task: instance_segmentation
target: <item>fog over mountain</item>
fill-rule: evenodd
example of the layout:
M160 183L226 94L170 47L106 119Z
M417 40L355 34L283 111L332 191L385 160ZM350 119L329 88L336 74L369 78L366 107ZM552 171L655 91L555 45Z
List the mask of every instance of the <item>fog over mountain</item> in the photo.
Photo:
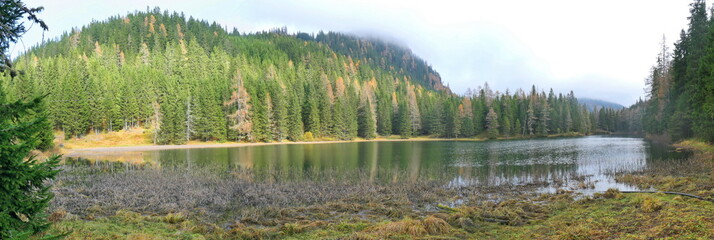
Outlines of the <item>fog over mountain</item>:
M50 31L44 34L45 39L52 38L88 22L156 6L173 11L181 11L196 18L212 20L230 29L235 27L242 32L251 32L286 26L290 31L317 32L321 30L376 36L405 45L433 66L441 75L445 82L459 93L468 88L474 88L487 82L493 89L502 91L520 88L527 89L532 85L553 89L557 92L575 91L579 96L602 99L629 106L643 95L644 81L659 48L656 40L666 36L671 46L682 28L686 27L687 5L677 1L583 1L577 2L561 0L545 1L460 1L450 0L437 2L421 1L354 1L301 1L268 0L264 1L172 1L168 0L148 1L133 0L121 1L57 1L37 0L26 4L43 6L47 9L40 16L50 24ZM42 41L42 32L30 31L20 46L15 48L15 53Z

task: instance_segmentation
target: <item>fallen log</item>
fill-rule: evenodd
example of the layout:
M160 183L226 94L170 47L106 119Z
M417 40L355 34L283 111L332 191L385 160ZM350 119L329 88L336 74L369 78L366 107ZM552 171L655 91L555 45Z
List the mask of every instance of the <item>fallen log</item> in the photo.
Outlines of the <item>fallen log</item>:
M678 195L687 197L694 198L701 200L712 202L714 202L714 199L710 199L703 197L685 193L676 192L660 191L662 192L656 191L620 191L620 193L661 193L674 195Z

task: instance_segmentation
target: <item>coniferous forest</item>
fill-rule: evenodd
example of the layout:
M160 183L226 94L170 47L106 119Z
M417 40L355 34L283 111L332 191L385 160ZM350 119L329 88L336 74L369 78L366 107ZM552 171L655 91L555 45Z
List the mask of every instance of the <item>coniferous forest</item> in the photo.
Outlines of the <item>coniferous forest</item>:
M618 127L617 112L608 109L592 112L580 105L572 92L564 95L537 89L495 92L486 85L458 95L442 84L439 74L424 61L405 48L378 40L360 38L339 33L291 34L284 28L249 34L242 33L235 29L228 31L219 25L156 8L93 23L33 48L17 59L16 67L24 73L6 82L9 98L19 98L47 94L47 114L54 128L64 131L66 138L139 126L148 130L155 144L181 144L191 140L210 141L264 141L371 138L378 136L399 135L403 137L422 136L453 138L478 136L491 138L544 136L569 133L587 134L598 130L615 131Z
M624 123L622 131L642 132L654 137L660 137L677 141L693 138L697 138L709 142L714 142L714 16L708 16L705 0L695 0L690 6L690 12L688 28L681 31L679 39L675 43L675 48L671 52L665 38L662 39L660 52L646 80L647 86L647 97L631 107L620 112L617 118Z

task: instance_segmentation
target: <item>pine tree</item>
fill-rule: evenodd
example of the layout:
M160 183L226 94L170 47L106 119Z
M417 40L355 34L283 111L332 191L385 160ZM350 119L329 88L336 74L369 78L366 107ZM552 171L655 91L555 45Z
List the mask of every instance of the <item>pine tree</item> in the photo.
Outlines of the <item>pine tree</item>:
M322 84L320 90L321 90L318 94L318 104L320 116L320 127L319 136L335 136L335 129L334 110L334 106L335 98L333 89L332 84L328 78L327 74L322 74L320 78Z
M229 132L229 138L239 140L252 140L252 131L251 107L250 103L251 99L244 85L243 77L239 69L237 69L235 74L233 77L231 94L228 100L222 104L227 109L228 115L227 113Z
M399 135L403 138L408 138L412 136L412 128L410 118L409 107L408 109L407 104L403 102L399 104L397 116L397 123L398 131Z
M670 100L672 107L667 111L670 117L668 125L670 134L674 140L680 140L694 136L693 122L700 102L692 102L701 88L695 86L698 81L702 81L697 72L700 68L699 64L706 48L708 25L707 12L704 0L695 0L690 6L689 28L686 32L682 32L681 40L676 45L673 61L673 83Z
M535 109L533 101L531 101L528 106L526 120L526 122L524 130L524 135L528 135L532 136L534 133L534 126L536 126L536 122L538 119L535 114Z
M359 136L366 139L372 139L376 137L376 121L372 111L372 106L369 101L365 101L365 105L360 106L358 113L359 121Z
M564 132L566 132L567 133L572 131L573 129L573 120L571 114L570 107L568 106L564 106L565 124Z
M409 124L411 128L411 133L418 133L421 128L421 114L419 110L418 102L415 90L415 87L407 83L407 104L409 115Z
M272 135L270 130L272 118L272 102L270 98L269 94L259 92L264 90L260 88L257 98L252 99L255 101L258 100L261 102L252 102L254 112L253 113L254 118L252 133L253 131L254 141L267 142L272 141Z
M5 98L3 89L0 89L0 239L10 239L38 232L46 228L48 224L44 218L45 210L52 197L49 186L45 185L45 181L54 178L59 170L54 170L59 164L59 156L54 156L43 162L38 162L33 155L25 160L32 150L37 149L45 144L42 140L47 133L48 121L44 116L40 115L28 120L23 120L27 116L41 110L43 97L38 97L26 102L19 101L7 102Z
M193 135L196 131L194 127L195 125L195 120L196 118L195 113L193 109L195 109L195 98L193 98L189 95L185 101L185 116L184 120L185 127L184 136L185 140L184 143L190 141L192 137L192 133Z
M459 114L461 125L460 131L463 136L467 137L471 137L475 135L474 129L473 116L473 110L472 103L470 97L466 96L462 99L462 103L458 107Z
M475 132L476 135L483 133L486 128L485 118L488 112L488 108L486 106L487 101L486 98L486 94L484 90L480 90L477 98L473 98L472 104L474 107L474 111L473 109L474 116L473 120L474 124Z
M693 127L696 136L708 142L714 142L714 56L714 16L710 16L713 18L708 21L709 26L706 47L704 55L701 59L697 74L698 76L693 84L695 87L691 88L693 92L690 100L695 110L693 114Z
M377 127L379 135L388 136L392 134L392 120L393 114L392 107L390 103L386 94L378 95L377 108Z
M444 107L445 130L444 133L445 133L444 137L451 138L456 138L460 136L460 128L461 123L459 120L457 107L452 99L447 99Z
M288 113L287 120L287 127L288 129L287 138L292 141L301 141L303 134L303 126L301 109L300 105L300 101L297 96L293 93L288 97L289 101Z
M499 134L499 130L498 132L499 125L498 120L498 116L494 110L493 108L489 108L488 115L487 113L486 120L486 128L487 136L492 139L498 138Z
M43 109L43 102L44 96L35 97L28 101L19 100L13 101L7 100L4 81L0 86L0 239L22 239L45 229L49 226L44 217L45 211L52 196L50 189L46 182L53 179L58 172L59 156L54 156L43 162L38 162L35 157L30 155L30 151L43 147L49 147L45 139L51 132L47 133L50 124ZM0 9L0 23L3 27L0 32L0 73L16 77L18 73L6 56L6 52L10 43L16 42L25 31L23 24L17 21L28 15L31 22L38 23L43 29L47 29L46 24L34 15L43 8L28 8L20 1L5 1Z
M543 137L544 136L548 136L549 131L550 131L549 127L550 117L550 107L547 102L545 98L543 98L543 99L539 106L540 106L540 110L539 112L537 126L536 130L538 135Z
M278 86L275 91L276 93L272 99L273 113L272 115L273 119L272 124L273 134L273 138L277 141L281 141L287 138L288 132L287 120L288 116L288 108L286 100L285 93L284 89Z
M321 123L319 106L317 96L312 94L316 90L312 89L308 89L306 94L304 108L303 112L304 116L305 131L310 133L315 136L320 136L321 132L320 133L322 123Z

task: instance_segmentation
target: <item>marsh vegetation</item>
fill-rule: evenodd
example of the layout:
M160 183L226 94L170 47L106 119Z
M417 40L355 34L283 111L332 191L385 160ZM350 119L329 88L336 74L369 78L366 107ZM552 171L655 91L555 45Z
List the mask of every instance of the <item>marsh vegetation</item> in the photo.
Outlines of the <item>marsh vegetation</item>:
M665 183L649 178L654 171L686 172L667 163L676 162L681 166L702 166L707 158L675 153L637 138L602 137L483 142L379 142L308 145L264 146L224 149L165 150L140 155L153 160L141 165L113 161L67 160L54 188L55 198L50 211L55 222L54 231L71 230L77 232L71 237L80 238L88 235L94 238L235 238L239 239L294 238L340 238L363 239L442 237L451 238L569 238L576 236L605 237L609 233L619 237L712 236L709 227L714 205L701 200L655 194L624 194L612 189L606 194L602 187L625 186L631 189L667 189L700 194L712 177L696 182L687 182L691 188L668 188ZM622 227L617 221L633 221L645 215L653 219L632 227ZM693 222L668 230L666 222L680 217ZM296 148L303 150L290 161L282 161L281 152L289 149L288 155L295 155ZM586 142L600 149L574 148ZM373 166L367 156L378 156ZM696 167L689 167L701 174L709 174ZM614 155L599 158L606 151ZM518 153L516 146L530 154ZM632 163L621 162L625 159L635 159ZM542 155L531 148L543 149ZM607 149L600 144L614 144ZM610 159L621 165L610 165ZM664 181L686 181L679 178Z

